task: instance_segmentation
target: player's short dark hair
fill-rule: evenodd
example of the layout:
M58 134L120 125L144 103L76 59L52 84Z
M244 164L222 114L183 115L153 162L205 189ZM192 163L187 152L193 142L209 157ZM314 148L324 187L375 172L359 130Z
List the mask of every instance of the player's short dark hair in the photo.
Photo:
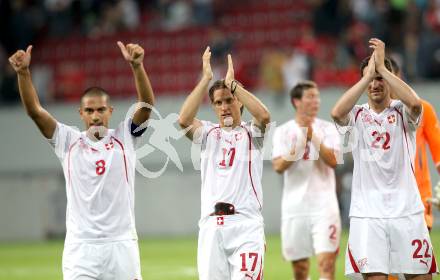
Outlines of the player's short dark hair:
M211 101L211 104L214 100L214 92L219 89L227 89L224 79L222 79L214 82L209 89L209 97ZM244 109L244 105L242 105L240 109L241 114L242 114ZM237 83L241 86L242 86L238 81Z
M363 72L364 68L368 66L368 63L371 57L372 56L367 56L369 57L364 58L361 63L360 66L360 72L361 76L363 76ZM384 64L385 62L385 67L390 71L394 73L396 73L393 70L392 64L389 58L385 57Z
M110 100L110 96L109 95L103 88L95 86L93 86L88 88L84 91L80 101L81 101L81 105L82 103L84 98L89 97L105 97L107 101L108 104Z
M311 88L318 88L317 84L314 82L309 80L305 80L305 81L298 82L290 91L290 98L293 106L296 108L293 101L295 99L301 99L305 90L307 90Z
M393 70L392 72L397 75L399 74L401 70L400 71L400 67L395 59L391 57L389 57L390 62Z

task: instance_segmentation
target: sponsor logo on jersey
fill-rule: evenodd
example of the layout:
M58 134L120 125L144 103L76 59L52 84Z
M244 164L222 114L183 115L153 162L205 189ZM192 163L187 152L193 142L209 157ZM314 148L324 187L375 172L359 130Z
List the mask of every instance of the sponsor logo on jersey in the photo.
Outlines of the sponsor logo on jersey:
M364 259L360 259L358 262L358 265L359 269L363 268L363 267L368 265L368 258L362 258Z
M242 139L243 138L243 134L240 132L238 133L236 133L235 136L235 140L238 141Z

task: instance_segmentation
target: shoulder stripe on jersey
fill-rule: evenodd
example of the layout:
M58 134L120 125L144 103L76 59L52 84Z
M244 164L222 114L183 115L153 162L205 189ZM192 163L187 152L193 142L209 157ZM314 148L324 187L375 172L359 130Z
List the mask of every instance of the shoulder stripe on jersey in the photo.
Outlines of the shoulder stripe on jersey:
M126 179L127 183L129 182L128 179L128 175L126 159L125 150L123 144L117 139L113 136L111 136L111 139L113 139L119 144L121 148L123 153L123 157L125 170Z
M70 160L71 152L73 148L78 142L81 138L79 138L69 147L68 158L68 176L69 186L72 186L71 181L71 177Z
M410 162L410 165L414 176L415 176L415 172L411 158L410 154L408 141L407 138L406 128L404 124L404 120L403 115L398 109L394 107L394 109L400 116L402 121L402 125L404 133L406 145Z
M262 208L262 207L257 194L253 181L252 174L252 140L251 135L247 128L243 126L240 126L246 130L249 140L249 153L248 170L252 187L254 193L261 210Z
M208 131L208 132L206 136L206 139L208 137L211 132L215 129L221 128L219 127L221 126L216 126L212 128Z
M358 117L361 112L362 110L363 112L363 107L361 107L357 112L355 116L355 123Z
M348 254L351 265L355 273L360 273L360 271L356 263L356 262L353 257L349 246L348 249Z

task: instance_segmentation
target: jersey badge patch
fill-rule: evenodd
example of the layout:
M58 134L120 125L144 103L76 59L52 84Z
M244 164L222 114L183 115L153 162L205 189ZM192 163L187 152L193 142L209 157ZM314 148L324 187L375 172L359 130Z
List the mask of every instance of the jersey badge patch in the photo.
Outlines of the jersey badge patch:
M109 150L114 148L114 144L112 140L110 143L105 144L106 151L107 150Z
M389 124L392 124L396 122L396 118L395 114L390 114L392 115L388 115L387 119Z

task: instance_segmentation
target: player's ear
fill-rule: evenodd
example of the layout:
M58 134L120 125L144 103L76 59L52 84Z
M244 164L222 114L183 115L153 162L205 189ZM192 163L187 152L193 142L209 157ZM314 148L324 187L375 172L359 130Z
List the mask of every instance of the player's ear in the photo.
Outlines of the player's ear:
M114 113L113 112L114 107L112 106L110 106L109 109L110 114Z

